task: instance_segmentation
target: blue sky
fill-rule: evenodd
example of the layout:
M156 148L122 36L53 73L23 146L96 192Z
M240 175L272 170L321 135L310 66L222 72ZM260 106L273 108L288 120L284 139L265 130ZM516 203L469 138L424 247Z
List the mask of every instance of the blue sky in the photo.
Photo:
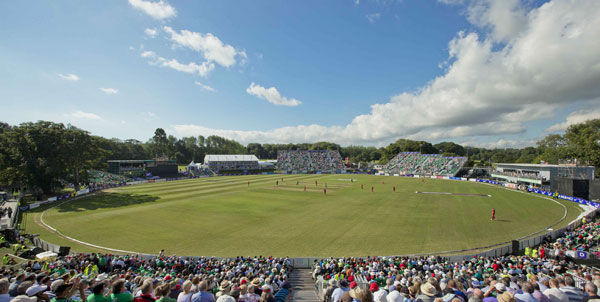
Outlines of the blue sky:
M375 1L167 1L125 0L119 1L4 1L0 3L0 94L1 120L12 124L40 120L70 123L99 136L148 140L158 126L177 137L215 134L246 142L270 143L332 141L342 144L385 145L399 138L460 142L474 146L509 147L531 145L546 134L564 131L569 124L600 117L600 23L599 1L524 1L513 0Z

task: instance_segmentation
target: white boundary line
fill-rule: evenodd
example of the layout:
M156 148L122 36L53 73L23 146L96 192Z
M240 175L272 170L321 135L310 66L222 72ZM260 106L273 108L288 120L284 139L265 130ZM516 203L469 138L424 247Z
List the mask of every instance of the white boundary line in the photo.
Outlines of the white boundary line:
M85 195L80 197L76 197L57 204L43 211L40 217L40 220L43 225L56 233L61 236L67 239L77 243L95 248L117 252L129 254L142 254L149 255L147 254L138 252L116 249L100 246L96 245L73 238L62 233L56 229L49 225L44 222L43 217L45 213L49 210L71 201L72 201L89 196L96 194L94 192L93 194ZM503 189L507 190L541 198L549 200L558 204L564 208L564 214L561 219L550 226L544 229L534 233L518 238L516 240L520 240L537 234L548 230L547 229L563 221L566 217L568 212L567 207L563 204L559 202L548 197L539 195L534 193L533 195L529 194L529 192L525 192L500 186L482 182L476 182L476 183L488 185L499 189ZM426 253L426 255L445 254L456 252L462 252L460 251L444 251L440 252ZM482 248L474 248L468 250L478 250ZM502 243L497 245L503 245Z
M80 244L100 249L129 254L144 254L144 253L110 248L96 245L76 239L66 235L44 222L44 214L49 210L64 204L68 202L72 201L89 196L94 195L93 193L89 195L82 196L80 197L76 197L57 204L43 211L40 216L40 220L43 225L47 228L53 231L59 235L67 239Z

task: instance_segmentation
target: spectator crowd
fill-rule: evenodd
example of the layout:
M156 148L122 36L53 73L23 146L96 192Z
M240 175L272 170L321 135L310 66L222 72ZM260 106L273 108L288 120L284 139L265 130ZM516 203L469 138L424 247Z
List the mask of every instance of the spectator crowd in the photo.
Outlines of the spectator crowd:
M83 254L61 257L42 262L34 261L12 267L2 266L0 285L0 302L71 302L76 301L99 302L249 302L285 302L291 291L291 285L287 280L291 265L289 258L264 257L220 259L203 257L195 259L172 256L167 258L162 250L159 256L144 260L136 256L115 256L108 254Z
M397 155L384 166L384 172L390 174L413 175L440 176L452 176L456 175L466 162L467 158L465 157L444 157L439 154L422 154L418 152L402 152Z
M338 151L332 150L281 150L278 152L277 165L277 169L281 171L314 172L333 172L340 171L345 169L341 156Z
M448 301L455 302L517 302L593 302L600 301L598 290L600 283L600 272L587 267L574 265L561 258L545 259L525 256L481 257L457 263L450 263L447 259L433 256L420 258L398 257L382 258L378 257L331 259L315 260L313 267L313 277L322 276L328 286L324 293L324 302L419 302Z

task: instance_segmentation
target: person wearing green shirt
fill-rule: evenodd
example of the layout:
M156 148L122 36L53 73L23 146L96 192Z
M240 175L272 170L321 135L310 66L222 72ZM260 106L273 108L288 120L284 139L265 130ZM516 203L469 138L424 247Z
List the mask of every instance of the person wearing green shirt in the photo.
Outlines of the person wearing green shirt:
M155 294L156 296L161 297L155 302L176 302L176 299L169 297L169 295L171 291L171 287L170 283L168 283L160 286L156 289Z
M131 293L127 292L125 285L125 280L119 280L112 284L112 293L110 296L112 302L132 302L133 300L133 296Z
M111 302L111 298L110 296L104 297L104 292L106 285L104 282L100 282L93 286L93 294L87 297L87 302Z

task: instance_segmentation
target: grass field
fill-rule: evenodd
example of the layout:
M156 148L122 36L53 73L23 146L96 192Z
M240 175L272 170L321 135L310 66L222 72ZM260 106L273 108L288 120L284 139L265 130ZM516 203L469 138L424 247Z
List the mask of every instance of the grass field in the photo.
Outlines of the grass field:
M510 240L544 229L561 219L564 213L564 208L550 200L529 194L477 183L446 180L420 179L398 177L343 175L283 175L265 175L204 178L124 187L110 190L49 209L44 216L45 222L70 237L100 246L153 254L164 248L168 254L217 256L266 255L300 257L390 255L444 251L479 247ZM100 251L71 241L41 226L40 215L48 207L41 207L27 214L27 233L40 233L42 238L52 243L71 246L76 251ZM582 212L575 203L560 201L568 208L568 218L553 228L566 225ZM466 196L427 194L417 194L416 191L482 194L491 196ZM497 221L490 221L491 208L496 208ZM322 194L327 183L327 195Z

